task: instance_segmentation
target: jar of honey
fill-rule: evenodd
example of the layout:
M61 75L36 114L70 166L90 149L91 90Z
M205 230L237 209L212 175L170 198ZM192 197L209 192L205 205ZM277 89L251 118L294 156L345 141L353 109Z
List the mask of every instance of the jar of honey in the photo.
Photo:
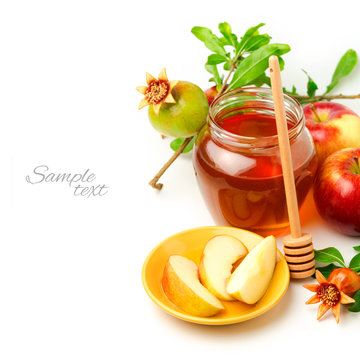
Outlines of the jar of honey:
M262 235L274 233L288 225L288 217L273 102L271 89L248 87L227 92L218 97L210 106L207 123L200 132L196 140L193 153L193 164L200 189L207 206L217 225L227 225L247 229ZM309 132L305 126L305 120L301 105L292 97L284 95L286 114L298 203L300 207L312 185L317 166L317 160L314 145Z

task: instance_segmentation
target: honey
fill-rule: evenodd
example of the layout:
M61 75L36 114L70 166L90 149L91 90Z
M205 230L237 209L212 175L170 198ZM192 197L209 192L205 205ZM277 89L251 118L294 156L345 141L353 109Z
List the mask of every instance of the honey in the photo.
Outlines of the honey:
M227 225L250 230L263 235L267 235L288 225L288 217L273 105L272 101L271 90L258 88L247 88L228 92L221 96L211 105L207 124L199 134L194 147L193 161L195 172L200 189L206 204L217 225ZM311 136L304 125L304 117L301 106L293 99L286 95L285 102L298 203L300 207L312 185L317 165L315 151Z

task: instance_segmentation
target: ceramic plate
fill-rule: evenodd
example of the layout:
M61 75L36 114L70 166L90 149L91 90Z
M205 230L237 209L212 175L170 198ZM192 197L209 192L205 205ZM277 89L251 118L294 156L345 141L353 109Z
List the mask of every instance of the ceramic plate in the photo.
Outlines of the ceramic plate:
M162 289L161 281L164 268L170 255L182 255L192 260L199 265L200 258L205 245L213 236L226 234L234 236L241 240L250 251L263 237L248 231L230 227L210 226L187 230L176 234L168 238L155 247L148 256L144 263L142 273L142 281L145 289L150 298L161 308L168 313L176 317L186 321L202 324L215 325L220 325L236 323L248 320L256 317L271 309L281 298L285 293L288 287L290 277L287 263L278 249L278 260L273 277L265 295L255 305L250 305L237 301L228 302L222 301L225 309L220 312L216 315L211 317L200 317L187 314L180 309L168 300Z

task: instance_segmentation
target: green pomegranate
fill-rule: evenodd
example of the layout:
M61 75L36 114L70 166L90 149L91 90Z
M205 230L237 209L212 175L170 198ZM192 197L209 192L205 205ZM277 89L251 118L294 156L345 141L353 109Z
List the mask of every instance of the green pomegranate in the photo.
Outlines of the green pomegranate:
M149 119L153 127L162 134L173 137L186 138L195 135L202 127L205 124L209 106L207 98L204 92L196 85L190 82L184 81L169 81L167 77L165 68L160 72L158 80L147 73L146 78L148 86L143 86L137 87L138 91L145 96L139 105L139 109L149 105Z

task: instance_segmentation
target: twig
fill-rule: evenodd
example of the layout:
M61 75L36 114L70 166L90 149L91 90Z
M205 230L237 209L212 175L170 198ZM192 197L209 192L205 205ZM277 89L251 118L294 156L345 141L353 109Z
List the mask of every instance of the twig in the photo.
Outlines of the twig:
M216 97L215 98L217 97L225 91L227 83L233 71L235 70L236 66L236 61L235 61L231 63L231 66L229 72L220 89Z
M194 137L188 137L190 138L186 138L186 139L183 143L174 153L171 157L163 166L155 176L149 183L152 187L161 190L163 184L159 183L157 183L160 178L164 173L183 151L192 139Z
M341 94L331 95L320 95L312 97L311 97L304 95L293 95L289 94L298 100L308 102L314 102L324 100L331 101L329 100L340 99L358 99L360 98L360 94L354 95L345 95Z

